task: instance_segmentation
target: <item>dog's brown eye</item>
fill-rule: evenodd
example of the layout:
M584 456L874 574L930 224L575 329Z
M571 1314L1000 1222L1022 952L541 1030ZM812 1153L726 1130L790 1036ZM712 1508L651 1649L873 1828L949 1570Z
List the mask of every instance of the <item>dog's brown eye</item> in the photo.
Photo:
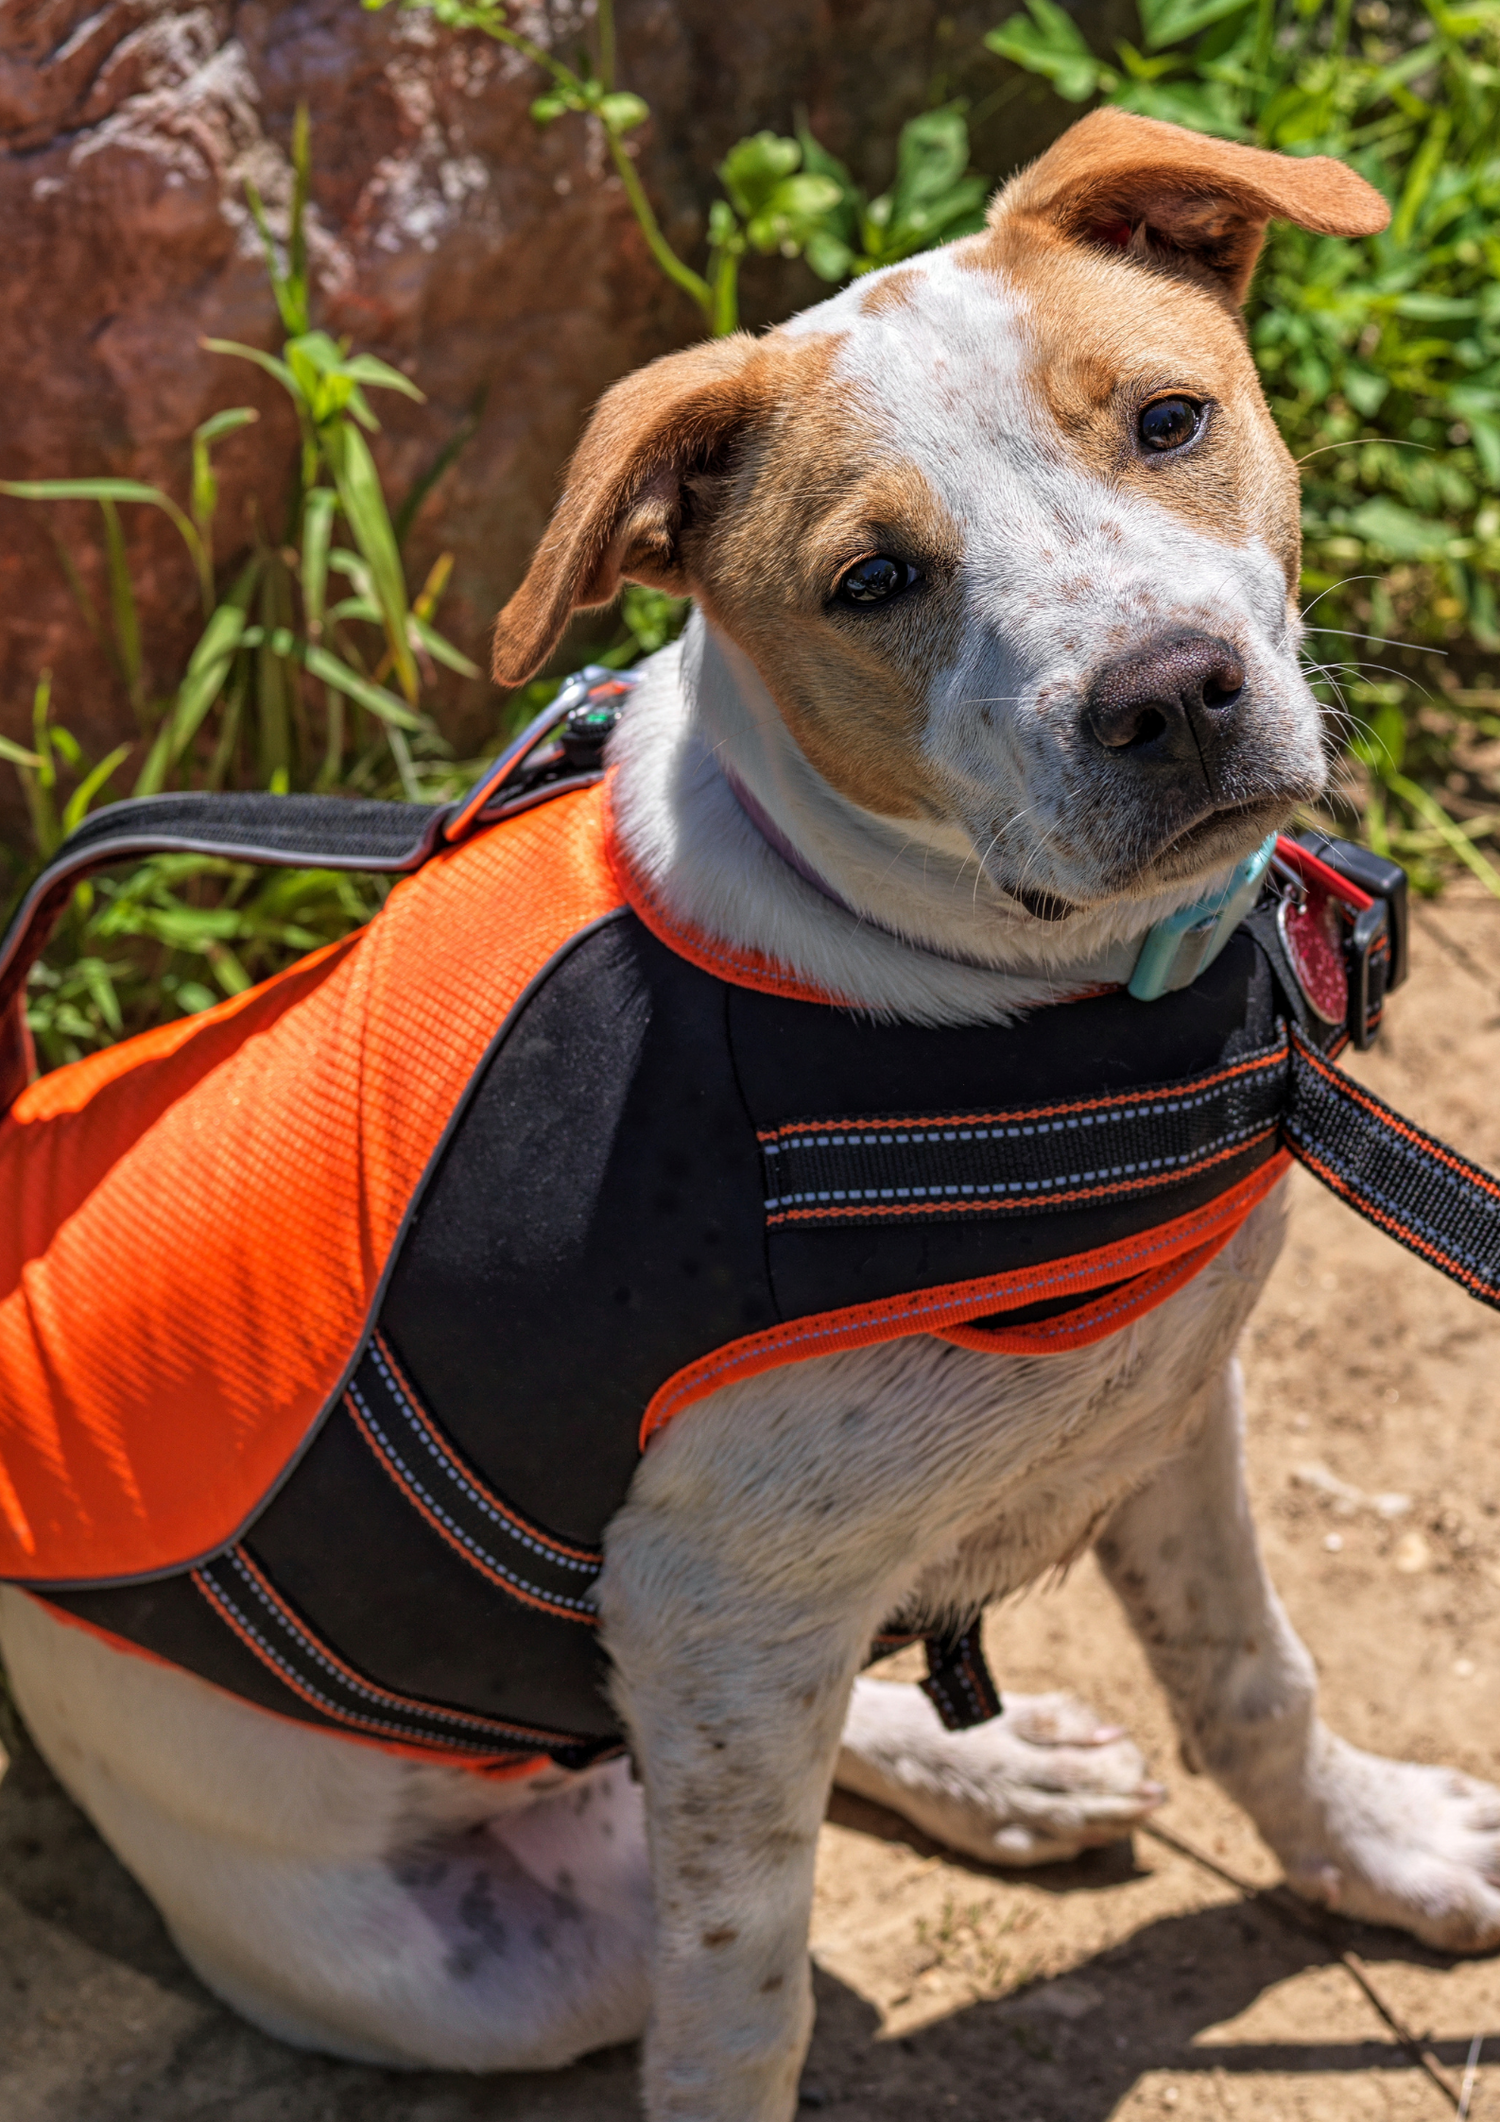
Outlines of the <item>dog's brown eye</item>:
M857 562L840 580L835 591L835 601L856 605L867 605L885 601L907 587L916 577L916 572L909 564L884 554L877 554Z
M1199 430L1202 414L1200 406L1187 398L1175 397L1157 401L1147 406L1138 417L1138 434L1143 447L1158 453L1177 449L1193 438Z

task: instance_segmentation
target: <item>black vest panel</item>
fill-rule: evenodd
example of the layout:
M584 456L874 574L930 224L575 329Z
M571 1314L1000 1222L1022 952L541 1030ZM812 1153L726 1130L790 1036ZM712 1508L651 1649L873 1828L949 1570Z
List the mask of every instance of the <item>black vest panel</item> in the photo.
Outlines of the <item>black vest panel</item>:
M147 1584L46 1594L55 1606L284 1715L451 1758L503 1762L543 1752L575 1765L619 1743L591 1596L604 1536L638 1465L641 1416L656 1391L687 1363L780 1322L1007 1271L1105 1246L1202 1206L1276 1153L1275 1129L1146 1188L1063 1205L1038 1193L991 1208L937 1202L907 1221L879 1209L804 1222L767 1212L771 1161L761 1137L820 1116L990 1113L1186 1080L1274 1047L1285 1005L1262 947L1243 929L1192 987L1144 1005L1117 991L1048 1009L1008 1028L920 1029L729 985L673 954L627 911L587 934L525 999L471 1096L404 1235L374 1337L349 1388L238 1543L199 1568ZM1076 1296L1005 1313L1007 1326L1078 1305Z

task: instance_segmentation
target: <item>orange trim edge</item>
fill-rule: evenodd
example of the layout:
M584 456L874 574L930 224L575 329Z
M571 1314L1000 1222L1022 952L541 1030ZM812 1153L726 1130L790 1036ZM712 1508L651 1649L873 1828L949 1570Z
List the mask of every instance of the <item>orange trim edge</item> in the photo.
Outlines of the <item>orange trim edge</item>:
M111 1651L139 1659L208 1688L225 1699L256 1714L339 1743L365 1747L398 1758L418 1761L427 1765L461 1769L490 1781L507 1782L526 1779L553 1765L549 1754L539 1754L518 1762L506 1754L477 1758L395 1741L381 1740L360 1733L316 1725L251 1701L99 1625L51 1604L45 1597L18 1585L12 1587L46 1609L48 1618L92 1637Z
M1060 1319L1012 1329L974 1329L961 1345L1017 1353L1044 1353L1091 1344L1152 1309L1208 1263L1290 1168L1292 1153L1282 1148L1266 1163L1207 1205L1111 1245L1046 1263L789 1321L725 1345L679 1370L653 1395L640 1426L641 1449L685 1408L723 1386L793 1362L922 1333L954 1340L967 1320L1070 1292L1083 1293L1132 1277L1128 1287Z

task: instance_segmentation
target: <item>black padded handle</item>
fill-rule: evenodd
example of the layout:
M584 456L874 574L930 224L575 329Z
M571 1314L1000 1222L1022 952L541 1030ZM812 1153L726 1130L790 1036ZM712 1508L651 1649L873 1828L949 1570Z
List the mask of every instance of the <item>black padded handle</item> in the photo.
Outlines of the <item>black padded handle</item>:
M193 853L276 866L390 874L414 872L437 851L454 807L261 792L225 793L176 792L113 804L89 817L74 831L34 883L0 943L0 1016L22 987L80 881L111 864L150 854Z

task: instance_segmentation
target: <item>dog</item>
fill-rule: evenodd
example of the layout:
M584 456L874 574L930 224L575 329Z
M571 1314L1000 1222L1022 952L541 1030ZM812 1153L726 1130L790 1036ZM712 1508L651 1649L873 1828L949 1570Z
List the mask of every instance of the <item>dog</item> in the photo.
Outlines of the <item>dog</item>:
M1319 1723L1314 1670L1265 1574L1245 1493L1236 1340L1278 1251L1284 1211L1278 1190L1195 1277L1121 1331L1040 1359L913 1335L739 1378L702 1398L651 1443L606 1534L598 1606L631 1757L501 1783L382 1752L271 1715L173 1667L127 1655L14 1587L0 1592L0 1643L20 1710L48 1762L155 1901L187 1960L218 1995L278 2037L370 2063L489 2071L545 2068L644 2033L645 2106L655 2122L787 2122L812 2024L807 1939L816 1840L831 1781L887 1805L951 1847L998 1864L1042 1864L1127 1834L1163 1797L1134 1745L1065 1695L1010 1699L998 1720L952 1733L916 1687L860 1677L868 1645L892 1613L968 1614L1094 1549L1169 1696L1186 1754L1245 1809L1301 1895L1453 1950L1500 1942L1500 1791L1445 1771L1362 1754ZM1198 898L1326 783L1324 725L1298 664L1298 480L1260 393L1238 314L1270 218L1347 236L1383 226L1385 202L1336 162L1283 158L1106 110L1084 119L996 197L985 233L872 275L759 339L742 334L667 357L610 390L590 423L531 571L497 622L496 676L517 684L548 658L571 615L637 580L695 600L683 641L653 658L612 743L611 804L630 863L680 923L892 1023L1001 1027L1122 970L1151 924Z

